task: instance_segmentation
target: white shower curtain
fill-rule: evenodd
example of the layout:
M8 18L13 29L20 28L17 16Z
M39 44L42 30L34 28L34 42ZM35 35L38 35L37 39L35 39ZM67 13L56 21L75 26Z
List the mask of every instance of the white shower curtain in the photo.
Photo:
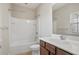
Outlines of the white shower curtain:
M35 43L35 39L36 33L35 35L36 31L36 20L32 20L22 19L12 17L10 23L10 29L9 27L10 31L10 47L11 53L16 53L26 50L26 51L29 50L31 50L26 48L29 48L30 45ZM15 52L12 52L13 51Z

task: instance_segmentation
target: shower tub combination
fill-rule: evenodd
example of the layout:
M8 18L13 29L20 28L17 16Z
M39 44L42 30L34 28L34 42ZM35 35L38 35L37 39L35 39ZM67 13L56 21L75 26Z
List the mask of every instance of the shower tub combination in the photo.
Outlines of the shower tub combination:
M32 54L39 54L38 52L36 53L33 52L38 50L39 52L39 45L34 45L39 43L37 42L38 40L36 38L36 20L31 20L21 19L13 17L11 17L9 25L9 29L10 43L10 49L9 54L16 54L24 52L27 52L32 50Z

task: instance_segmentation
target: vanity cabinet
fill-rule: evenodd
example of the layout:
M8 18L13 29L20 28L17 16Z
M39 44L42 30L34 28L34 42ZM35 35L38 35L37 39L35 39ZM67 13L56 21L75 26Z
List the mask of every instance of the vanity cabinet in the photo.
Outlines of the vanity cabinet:
M43 55L49 55L49 51L45 48L46 44L47 43L41 40L40 41L40 54Z
M40 55L72 55L72 54L59 48L53 45L42 40L40 40Z
M55 53L55 46L52 45L48 43L46 43L46 47L45 47L49 52L49 53L54 55Z
M40 41L40 46L45 47L46 44L47 43L41 40Z
M49 55L49 51L43 47L41 45L40 50L40 54L43 55Z

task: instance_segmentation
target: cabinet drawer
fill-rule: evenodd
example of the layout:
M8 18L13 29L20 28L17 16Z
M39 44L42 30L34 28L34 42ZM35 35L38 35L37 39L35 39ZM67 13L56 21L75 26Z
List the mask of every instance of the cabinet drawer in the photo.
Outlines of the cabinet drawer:
M71 55L71 54L65 51L58 48L56 50L56 55Z
M46 43L46 49L47 49L53 54L55 54L55 46L52 45L48 43Z
M43 47L41 45L40 50L40 55L49 55L49 51Z
M45 46L46 43L44 41L40 40L40 46L46 47Z

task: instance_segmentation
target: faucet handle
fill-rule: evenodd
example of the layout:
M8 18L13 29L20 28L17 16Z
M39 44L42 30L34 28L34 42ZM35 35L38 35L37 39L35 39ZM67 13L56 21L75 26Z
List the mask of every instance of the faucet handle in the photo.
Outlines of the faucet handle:
M65 36L62 35L60 36L61 40L65 40Z

